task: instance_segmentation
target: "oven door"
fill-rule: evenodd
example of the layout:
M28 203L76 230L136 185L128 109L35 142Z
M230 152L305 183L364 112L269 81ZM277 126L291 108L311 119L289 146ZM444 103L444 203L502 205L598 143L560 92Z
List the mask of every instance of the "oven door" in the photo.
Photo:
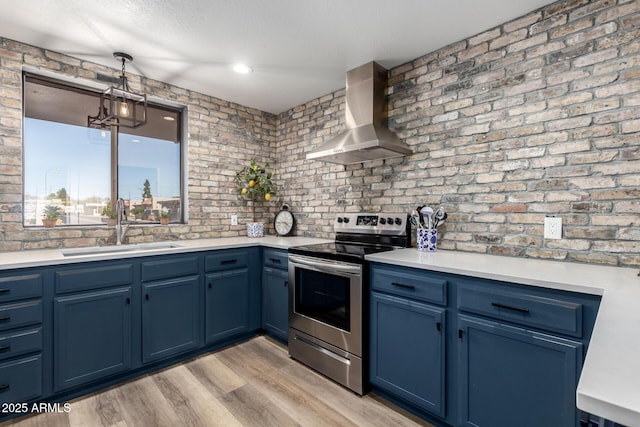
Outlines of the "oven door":
M363 308L362 265L299 255L289 254L289 283L294 285L289 287L289 327L295 329L357 356L362 357L362 322Z

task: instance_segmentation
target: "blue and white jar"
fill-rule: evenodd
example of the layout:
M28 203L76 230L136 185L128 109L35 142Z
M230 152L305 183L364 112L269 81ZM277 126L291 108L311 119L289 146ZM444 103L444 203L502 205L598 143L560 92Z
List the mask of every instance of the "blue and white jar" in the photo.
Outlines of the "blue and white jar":
M263 237L264 235L264 224L259 222L256 222L252 223L247 223L247 236L251 238Z
M437 229L417 229L417 247L419 251L428 251L432 252L437 250Z

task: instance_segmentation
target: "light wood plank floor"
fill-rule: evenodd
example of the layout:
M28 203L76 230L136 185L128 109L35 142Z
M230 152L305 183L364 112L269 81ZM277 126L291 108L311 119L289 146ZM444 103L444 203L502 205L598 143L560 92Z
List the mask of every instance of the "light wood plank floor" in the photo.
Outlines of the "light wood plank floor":
M385 401L373 393L360 397L289 358L285 347L265 337L261 336L231 347L208 354L164 370L70 402L70 413L52 413L36 415L0 424L0 426L41 427L158 426L383 426L432 426L428 423Z

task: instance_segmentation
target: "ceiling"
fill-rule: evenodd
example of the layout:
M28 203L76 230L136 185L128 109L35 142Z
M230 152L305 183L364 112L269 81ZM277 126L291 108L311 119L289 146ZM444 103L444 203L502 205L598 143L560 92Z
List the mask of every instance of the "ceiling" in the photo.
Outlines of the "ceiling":
M127 66L127 73L132 73L272 113L278 113L344 87L346 71L375 59L388 69L526 14L552 2L548 0L403 0L396 2L385 0L181 0L23 0L0 3L0 36L117 68L121 65L111 56L114 51L122 51L134 56L134 61ZM233 73L231 65L242 61L253 68L253 73L244 75Z

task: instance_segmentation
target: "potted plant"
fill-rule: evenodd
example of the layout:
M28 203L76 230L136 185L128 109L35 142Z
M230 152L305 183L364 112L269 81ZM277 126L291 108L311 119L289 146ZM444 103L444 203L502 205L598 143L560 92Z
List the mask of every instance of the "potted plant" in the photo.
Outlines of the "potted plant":
M267 163L263 166L259 165L253 158L249 165L245 167L237 173L235 179L240 196L251 201L252 213L252 222L247 224L247 233L248 237L262 237L264 234L264 224L261 222L256 222L255 213L255 207L257 202L262 200L269 201L277 191L277 187L272 181L273 173L267 171L269 164Z
M63 210L59 206L55 205L45 205L43 213L43 218L42 220L44 228L53 228L57 224L58 220L63 213Z
M103 216L106 217L106 221L107 226L115 226L116 224L117 213L112 209L112 205L109 201L106 206L103 208L102 213Z
M170 221L170 214L166 207L160 211L160 223L163 225L168 225Z

